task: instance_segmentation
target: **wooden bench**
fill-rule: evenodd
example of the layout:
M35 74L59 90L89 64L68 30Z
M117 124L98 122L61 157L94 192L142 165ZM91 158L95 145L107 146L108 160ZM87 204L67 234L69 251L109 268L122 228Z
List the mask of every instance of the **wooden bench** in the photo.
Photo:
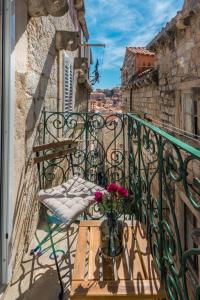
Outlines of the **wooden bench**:
M88 299L93 300L104 300L113 296L117 299L131 300L136 299L165 299L165 294L163 288L161 288L160 281L154 266L152 257L147 246L147 242L142 233L142 229L138 222L133 228L130 223L126 223L124 227L124 250L121 258L113 260L113 262L106 261L100 254L100 227L101 221L80 221L77 244L77 248L73 273L70 297L71 300L84 300Z

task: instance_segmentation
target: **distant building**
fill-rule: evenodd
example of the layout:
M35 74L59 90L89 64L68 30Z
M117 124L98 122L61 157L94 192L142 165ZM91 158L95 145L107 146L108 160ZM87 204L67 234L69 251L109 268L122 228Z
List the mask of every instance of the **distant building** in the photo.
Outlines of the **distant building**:
M107 98L108 97L112 97L113 93L113 90L111 89L105 89L104 92Z
M155 59L155 54L145 48L139 47L127 47L126 50L124 62L121 70L122 86L122 87L126 86L128 82L134 74L135 75L141 73L146 70L150 68L154 67Z
M111 112L118 113L122 112L123 108L123 104L122 93L121 89L117 87L117 88L102 90L104 89L98 89L90 95L89 107L89 111L92 112L98 112L107 113Z
M140 74L150 69L151 71L154 67L155 61L155 53L146 49L147 48L139 47L128 47L127 46L124 60L123 65L121 69L121 84L123 91L123 101L125 106L124 108L126 112L130 109L130 104L132 96L131 91L131 90L128 86L129 82L134 76L137 77L139 73Z
M99 92L95 91L97 92L92 92L90 95L90 100L103 101L104 101L106 96L105 95L103 92L104 91Z

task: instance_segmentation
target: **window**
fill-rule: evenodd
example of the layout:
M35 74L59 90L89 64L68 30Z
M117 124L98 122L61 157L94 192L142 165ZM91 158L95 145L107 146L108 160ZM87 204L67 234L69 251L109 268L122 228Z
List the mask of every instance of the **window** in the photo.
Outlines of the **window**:
M183 129L187 132L192 133L194 138L198 138L198 137L200 134L200 107L199 109L200 103L200 98L198 93L195 91L192 92L183 94Z
M72 112L73 108L73 65L68 55L65 52L64 57L64 94L63 92L64 98L64 111L67 112Z
M193 106L193 114L194 112L193 119L193 123L194 133L196 138L199 138L200 134L200 88L193 88L194 101Z

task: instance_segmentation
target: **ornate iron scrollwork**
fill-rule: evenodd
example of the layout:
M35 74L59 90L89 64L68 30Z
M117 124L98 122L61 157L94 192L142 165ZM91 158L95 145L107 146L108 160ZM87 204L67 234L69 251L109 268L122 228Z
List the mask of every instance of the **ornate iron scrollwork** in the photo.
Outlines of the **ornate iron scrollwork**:
M121 203L119 214L121 218L130 218L134 215L143 223L156 266L159 271L169 299L177 299L190 300L187 281L187 275L189 271L191 258L200 256L200 248L191 245L185 246L181 226L184 221L176 217L179 212L177 207L181 201L186 206L192 215L198 216L200 211L200 150L183 143L174 137L155 127L151 124L131 114L126 115L120 114L103 115L96 113L60 113L44 112L44 142L57 140L61 137L67 138L78 145L72 155L51 161L43 166L41 173L45 185L62 183L75 173L104 187L110 182L116 182L129 189L130 198L125 203ZM84 216L91 219L100 219L105 217L105 209L94 204ZM197 300L200 293L199 285L197 284L196 290ZM198 240L196 236L194 243ZM197 231L197 227L192 233Z
M130 190L133 192L135 201L135 210L138 217L146 226L146 232L155 262L159 270L169 299L178 299L189 300L188 284L186 278L188 270L188 262L190 257L200 255L200 250L197 248L187 250L183 244L183 238L180 231L180 220L177 219L177 213L176 205L177 201L183 201L189 208L193 208L192 212L196 211L200 211L200 150L191 147L183 143L175 138L133 115L129 114L129 181ZM199 294L198 286L195 293Z

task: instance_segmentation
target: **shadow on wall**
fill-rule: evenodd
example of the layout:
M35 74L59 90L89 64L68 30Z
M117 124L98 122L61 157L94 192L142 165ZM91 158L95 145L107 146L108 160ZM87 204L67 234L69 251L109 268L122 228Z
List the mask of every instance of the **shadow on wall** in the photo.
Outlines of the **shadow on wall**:
M89 100L88 101L90 94L86 88L85 88L83 84L79 84L78 82L75 97L75 103L76 111L80 112L78 113L83 113L88 112Z
M24 251L26 251L36 227L38 219L38 210L39 212L36 196L38 189L38 175L36 166L35 166L29 162L32 157L32 148L37 142L42 140L40 129L42 131L38 124L40 124L42 120L42 111L44 106L46 93L49 79L56 57L57 53L55 50L55 37L54 37L50 46L38 83L33 96L31 105L26 118L26 129L29 127L30 130L26 131L25 136L26 147L29 142L26 156L27 158L24 166L21 171L19 185L18 187L13 218L12 246L10 243L10 252L14 258L13 267L15 268L18 262L20 262L20 258ZM30 125L30 119L31 121L31 128Z
M27 3L26 1L18 0L14 0L16 1L12 1L12 7L11 7L13 15L15 11L15 29L16 27L15 34L15 44L16 46L18 42L24 34L26 32L30 17L28 14L28 10Z
M54 36L47 55L46 60L43 67L38 83L37 87L34 94L32 98L32 102L26 119L26 142L30 136L32 136L33 133L35 129L39 118L45 105L45 98L52 68L54 64L57 54L55 50L56 44L55 46L56 40L55 36ZM30 120L32 120L32 124L31 129L29 125Z

